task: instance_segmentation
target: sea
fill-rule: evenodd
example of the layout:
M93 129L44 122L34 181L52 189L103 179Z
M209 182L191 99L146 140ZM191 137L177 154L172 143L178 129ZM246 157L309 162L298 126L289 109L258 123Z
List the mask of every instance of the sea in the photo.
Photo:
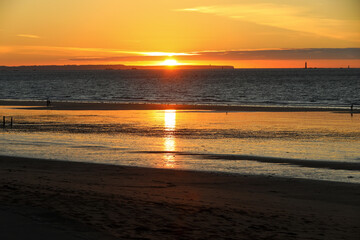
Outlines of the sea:
M7 69L0 71L0 99L45 102L46 98L52 101L102 103L150 103L233 106L292 107L303 108L298 112L275 112L271 111L255 112L195 110L88 110L64 110L38 109L25 106L0 106L0 115L6 117L5 127L0 130L0 155L40 158L142 167L192 170L225 174L260 175L268 176L342 182L360 183L360 99L360 69L222 69L182 70L178 69L148 70L134 69L122 70L32 70ZM322 111L306 111L306 108L318 108ZM14 125L9 125L12 116ZM349 110L353 104L353 113Z
M336 107L348 107L352 104L360 104L360 69L231 69L223 70L219 69L201 70L134 70L84 70L80 71L72 70L6 70L0 71L0 99L19 99L40 100L48 98L54 100L73 101L147 103L203 104L224 105L258 105Z

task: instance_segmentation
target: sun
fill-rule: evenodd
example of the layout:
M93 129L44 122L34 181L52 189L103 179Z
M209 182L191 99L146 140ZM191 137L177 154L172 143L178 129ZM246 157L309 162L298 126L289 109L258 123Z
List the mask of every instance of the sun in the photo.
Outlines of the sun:
M168 59L164 60L161 64L161 65L170 66L174 66L179 65L178 61L174 59Z

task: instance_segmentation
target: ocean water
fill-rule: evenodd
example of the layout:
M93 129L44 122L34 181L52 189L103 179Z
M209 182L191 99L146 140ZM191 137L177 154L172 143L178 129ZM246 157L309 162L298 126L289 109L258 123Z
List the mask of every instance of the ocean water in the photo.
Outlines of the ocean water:
M181 169L239 174L248 174L345 182L360 183L360 114L343 111L335 112L232 112L208 111L144 110L103 110L65 111L46 109L39 110L16 106L0 106L0 116L7 116L6 128L0 130L0 155L17 156L134 166ZM191 70L61 71L0 71L0 99L43 100L49 96L52 100L75 101L104 102L215 104L226 105L297 106L349 108L350 103L360 104L360 69L267 69L265 70ZM14 118L13 127L9 126L9 116Z
M23 70L6 70L0 71L0 99L24 99L41 100L49 98L53 100L76 101L90 101L171 103L233 105L257 105L335 107L348 107L351 103L360 104L360 69L235 69L233 70L120 70L66 71L40 70L35 71Z
M6 129L0 129L0 155L5 155L88 162L144 167L181 169L239 174L261 175L360 183L360 114L321 112L233 112L158 110L61 111L28 109L8 106L1 106L0 114L14 117L14 124L12 128L7 124Z

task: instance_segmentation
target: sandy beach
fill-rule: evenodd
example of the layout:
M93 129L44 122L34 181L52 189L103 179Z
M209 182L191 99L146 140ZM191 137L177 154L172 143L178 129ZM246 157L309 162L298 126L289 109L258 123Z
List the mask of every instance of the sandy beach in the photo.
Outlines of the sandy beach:
M41 209L63 220L54 223L60 228L69 225L68 221L77 223L90 229L81 233L85 236L102 236L117 239L357 239L360 233L359 203L360 191L359 185L353 184L269 177L226 174L118 166L21 158L1 156L0 161L0 199L2 207L7 207L7 213L25 209L22 214L31 218L32 209ZM68 227L68 234L80 234Z

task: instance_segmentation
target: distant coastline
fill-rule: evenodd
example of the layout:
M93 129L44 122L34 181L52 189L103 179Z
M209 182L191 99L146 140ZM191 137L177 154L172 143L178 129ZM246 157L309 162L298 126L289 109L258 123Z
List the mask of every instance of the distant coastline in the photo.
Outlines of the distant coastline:
M319 69L359 69L356 67L333 67L329 68L317 67L311 67L303 68L305 67L291 68L272 67L266 68L237 68L231 65L176 65L172 66L162 65L149 65L145 66L116 64L110 65L102 64L104 65L31 65L9 66L0 66L0 71L11 70L30 70L34 71L39 70L162 70L177 69L181 70L188 69L200 70L217 69L227 69L225 70L232 69L304 69L308 70Z
M12 66L0 66L0 70L131 70L154 69L234 69L234 66L222 65L183 65L169 66L163 65L141 66L133 66L127 65L118 64L114 65L46 65Z

